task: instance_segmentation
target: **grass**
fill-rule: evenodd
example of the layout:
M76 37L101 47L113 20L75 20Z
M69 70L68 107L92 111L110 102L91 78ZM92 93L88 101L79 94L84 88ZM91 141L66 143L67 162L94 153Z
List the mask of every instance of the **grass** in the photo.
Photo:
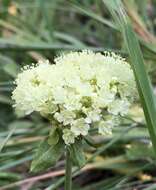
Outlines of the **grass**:
M26 189L41 189L52 190L61 188L64 181L63 171L64 165L64 157L59 161L56 166L45 172L35 174L29 172L30 161L37 145L48 133L49 124L37 114L25 117L20 113L15 113L11 106L11 92L14 86L13 81L22 66L35 62L39 59L49 59L52 63L54 57L64 51L87 49L91 49L95 51L115 51L128 59L131 63L135 74L141 101L136 103L132 108L128 118L124 118L122 125L115 128L112 138L103 138L93 135L92 140L97 149L84 145L85 151L88 161L83 169L79 171L73 167L74 184L73 190L88 190L92 189L105 190L119 190L124 189L128 190L137 189L137 190L144 189L146 190L155 189L155 154L151 145L151 140L156 150L155 96L153 92L155 89L156 52L155 43L155 17L156 1L135 1L133 0L121 2L117 0L103 1L99 0L95 1L89 0L84 1L80 0L76 1L52 0L43 1L39 0L31 1L9 0L0 2L0 86L0 189L19 189L22 187ZM144 110L144 115L141 109L141 104ZM152 8L147 11L148 6Z

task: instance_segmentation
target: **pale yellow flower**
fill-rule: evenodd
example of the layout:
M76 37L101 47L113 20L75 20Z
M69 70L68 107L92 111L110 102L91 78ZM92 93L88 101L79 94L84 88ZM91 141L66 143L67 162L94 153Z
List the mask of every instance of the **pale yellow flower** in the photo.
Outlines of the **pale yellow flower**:
M111 53L95 53L87 50L80 52L73 52L59 56L54 60L56 64L51 65L48 61L39 61L38 65L26 66L18 76L15 82L16 83L16 87L12 94L12 97L15 102L16 109L29 114L35 111L40 113L49 119L55 121L59 127L62 126L63 134L63 138L66 144L74 143L74 139L79 136L86 136L91 126L98 125L100 134L111 134L112 127L114 126L114 121L105 119L108 115L115 116L124 115L128 113L129 108L137 93L132 69L128 63L118 55Z

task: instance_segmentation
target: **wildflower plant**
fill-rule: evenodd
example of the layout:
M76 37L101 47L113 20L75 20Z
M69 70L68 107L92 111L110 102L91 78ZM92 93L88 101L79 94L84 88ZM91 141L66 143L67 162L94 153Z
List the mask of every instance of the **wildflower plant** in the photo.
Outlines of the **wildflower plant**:
M18 110L22 111L27 115L33 112L39 112L40 114L48 119L51 125L49 135L40 146L32 163L31 170L36 171L45 169L49 167L59 159L63 153L64 147L69 150L66 152L71 155L71 159L81 167L85 162L85 158L81 149L81 143L84 137L88 135L89 131L93 128L97 128L99 134L107 136L112 134L112 129L118 122L119 117L126 115L136 95L136 88L133 73L129 64L121 57L113 53L106 52L103 54L90 51L83 51L81 52L72 52L58 57L54 60L55 64L51 64L47 61L41 61L36 64L29 67L24 67L21 73L17 77L16 82L16 87L13 92L12 97L15 102L14 107ZM66 188L69 189L69 183ZM78 156L75 154L82 154Z

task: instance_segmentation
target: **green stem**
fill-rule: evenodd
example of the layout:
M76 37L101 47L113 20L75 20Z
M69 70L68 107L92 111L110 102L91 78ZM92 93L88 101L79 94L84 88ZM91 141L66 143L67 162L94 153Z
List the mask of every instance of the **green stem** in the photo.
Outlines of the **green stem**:
M70 152L68 147L66 150L66 161L65 176L65 190L72 190L72 164Z

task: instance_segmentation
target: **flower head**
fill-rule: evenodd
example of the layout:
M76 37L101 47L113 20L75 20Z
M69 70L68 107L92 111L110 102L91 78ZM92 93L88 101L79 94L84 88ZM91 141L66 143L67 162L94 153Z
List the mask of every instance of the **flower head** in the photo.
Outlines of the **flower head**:
M35 111L39 112L48 118L55 120L58 124L58 126L62 126L63 134L63 138L66 144L73 143L75 138L79 136L84 136L88 134L90 127L95 125L99 126L99 133L104 134L110 134L113 124L110 125L111 121L106 121L105 118L109 115L113 116L124 115L128 112L130 106L134 99L136 92L135 80L130 65L118 55L111 53L104 53L104 55L100 53L95 53L91 51L84 51L80 52L72 52L58 57L54 60L56 64L52 65L47 61L39 63L30 67L26 67L18 76L16 80L16 87L13 93L12 97L15 102L16 109L24 111L27 115Z

